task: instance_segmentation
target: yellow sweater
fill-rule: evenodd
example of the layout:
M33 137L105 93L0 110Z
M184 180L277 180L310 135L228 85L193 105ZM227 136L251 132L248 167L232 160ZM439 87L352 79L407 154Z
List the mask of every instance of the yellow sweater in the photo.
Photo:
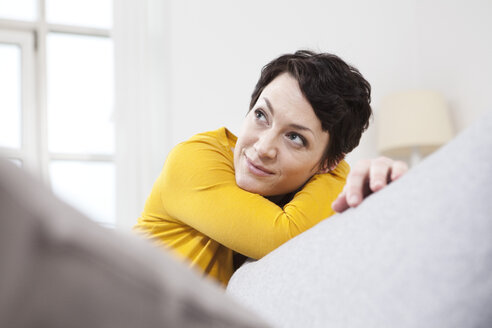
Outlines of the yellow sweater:
M170 153L145 205L144 210L134 229L145 234L159 244L171 249L188 260L191 266L226 285L233 273L233 251L255 259L259 259L293 237L310 228L322 220L334 214L330 205L343 188L349 169L348 164L343 161L331 173L316 175L282 208L262 196L243 190L236 185L234 172L233 153L237 138L225 128L196 135L188 140L176 146Z

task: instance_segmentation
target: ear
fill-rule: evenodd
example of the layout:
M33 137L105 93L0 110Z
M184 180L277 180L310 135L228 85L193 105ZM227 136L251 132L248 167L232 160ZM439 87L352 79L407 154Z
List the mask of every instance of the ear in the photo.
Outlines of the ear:
M327 160L324 160L322 164L321 164L319 169L317 172L317 174L322 174L327 173L333 170L337 167L338 163L339 162L337 162L331 165L333 166L328 166L328 164Z

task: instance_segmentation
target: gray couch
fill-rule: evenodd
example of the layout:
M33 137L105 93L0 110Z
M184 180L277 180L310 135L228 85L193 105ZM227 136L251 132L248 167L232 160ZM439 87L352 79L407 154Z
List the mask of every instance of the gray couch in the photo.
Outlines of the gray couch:
M359 207L328 219L283 245L260 260L244 264L233 276L227 290L230 295L277 327L492 327L492 112L488 112L474 125L390 186L371 196Z
M126 235L104 229L53 196L48 189L16 167L0 159L0 328L48 328L95 327L121 328L190 327L266 327L264 323L224 294L223 289L201 278L189 269L149 243L131 235Z

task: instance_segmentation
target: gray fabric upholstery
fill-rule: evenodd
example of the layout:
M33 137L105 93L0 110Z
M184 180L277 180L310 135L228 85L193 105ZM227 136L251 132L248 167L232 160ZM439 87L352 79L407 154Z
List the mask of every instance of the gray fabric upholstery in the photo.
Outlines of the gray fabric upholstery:
M57 199L46 189L11 164L0 161L0 327L47 327L52 328L83 327L261 327L265 324L227 297L222 289L204 280L176 261L135 236L123 235L100 227Z
M383 190L371 196L360 206L324 221L280 247L259 261L247 263L234 274L228 286L228 293L277 327L492 327L492 112L489 112L473 126L414 168L402 178Z

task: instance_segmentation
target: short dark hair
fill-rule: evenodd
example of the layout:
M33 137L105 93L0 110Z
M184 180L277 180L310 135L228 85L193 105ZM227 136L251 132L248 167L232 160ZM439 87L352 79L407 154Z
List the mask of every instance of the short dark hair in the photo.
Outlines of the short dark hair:
M370 104L371 86L356 68L349 65L337 56L329 53L317 53L307 50L300 50L292 54L285 54L273 60L263 67L261 75L251 96L250 110L253 108L264 88L280 74L287 72L297 80L302 92L311 105L316 115L321 122L323 130L330 133L329 143L323 155L321 163L323 167L331 167L336 164L358 145L362 134L368 127L372 111Z

